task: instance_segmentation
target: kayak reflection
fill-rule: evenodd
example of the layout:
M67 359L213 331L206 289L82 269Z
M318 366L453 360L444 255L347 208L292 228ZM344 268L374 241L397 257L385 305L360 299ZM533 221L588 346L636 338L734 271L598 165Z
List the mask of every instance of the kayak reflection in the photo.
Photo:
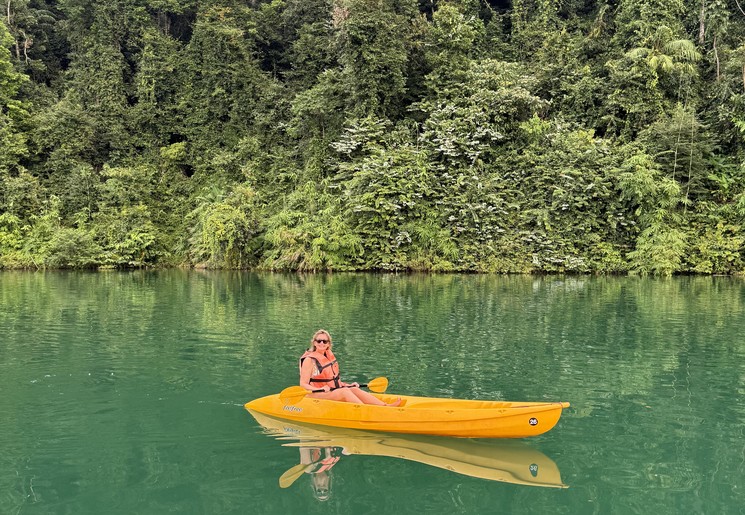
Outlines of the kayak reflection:
M392 434L315 425L275 418L252 410L248 410L269 435L285 442L283 446L300 448L301 462L288 470L280 477L280 486L285 489L301 476L309 474L314 485L314 492L319 499L319 492L327 499L331 491L331 469L343 455L371 455L393 457L422 463L472 477L523 485L560 488L566 488L561 479L558 467L550 458L521 441L509 440L490 441L419 435Z

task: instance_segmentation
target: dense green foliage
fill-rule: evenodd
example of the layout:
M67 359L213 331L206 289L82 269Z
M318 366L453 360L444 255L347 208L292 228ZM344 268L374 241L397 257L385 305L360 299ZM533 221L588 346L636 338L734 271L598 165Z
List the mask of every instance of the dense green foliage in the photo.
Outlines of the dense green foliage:
M424 2L413 0L212 0L200 3L189 0L8 0L0 26L0 267L130 267L183 265L284 270L409 270L506 272L733 273L745 271L745 12L735 0L457 0Z

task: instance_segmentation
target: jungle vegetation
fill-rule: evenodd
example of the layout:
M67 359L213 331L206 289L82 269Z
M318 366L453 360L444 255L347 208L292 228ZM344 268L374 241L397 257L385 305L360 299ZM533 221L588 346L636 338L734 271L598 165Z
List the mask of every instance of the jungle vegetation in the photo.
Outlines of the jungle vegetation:
M735 0L301 0L5 0L0 25L0 268L102 268L189 266L297 271L391 270L535 273L731 274L745 272L745 2Z

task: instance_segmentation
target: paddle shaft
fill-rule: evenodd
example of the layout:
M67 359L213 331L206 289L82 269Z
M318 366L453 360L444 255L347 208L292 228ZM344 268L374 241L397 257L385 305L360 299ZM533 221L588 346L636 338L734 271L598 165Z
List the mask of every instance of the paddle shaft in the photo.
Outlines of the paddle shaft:
M296 403L310 393L319 393L327 391L323 389L318 389L308 390L301 386L292 386L284 389L280 394L280 399L284 402L292 404ZM382 393L387 389L388 381L386 377L379 377L369 381L367 384L359 385L361 387L368 387L372 392ZM340 388L346 388L351 386L342 386L344 387L333 388L328 391L331 391Z
M335 387L327 391L333 391L339 389L344 388L355 387L351 385L343 385L345 386ZM309 393L321 393L326 391L327 390L321 389L313 389L315 390L310 390ZM369 386L368 384L360 384L357 386L361 388L365 387L365 388Z

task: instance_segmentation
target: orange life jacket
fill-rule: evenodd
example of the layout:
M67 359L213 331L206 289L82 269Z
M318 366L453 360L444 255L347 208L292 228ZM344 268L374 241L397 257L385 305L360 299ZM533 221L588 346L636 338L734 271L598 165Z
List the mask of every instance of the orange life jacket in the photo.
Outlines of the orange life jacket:
M333 388L337 388L341 386L340 382L339 369L338 363L330 349L322 353L315 351L307 351L300 357L300 366L302 369L302 363L307 358L314 360L314 366L309 383L322 387L327 384Z

